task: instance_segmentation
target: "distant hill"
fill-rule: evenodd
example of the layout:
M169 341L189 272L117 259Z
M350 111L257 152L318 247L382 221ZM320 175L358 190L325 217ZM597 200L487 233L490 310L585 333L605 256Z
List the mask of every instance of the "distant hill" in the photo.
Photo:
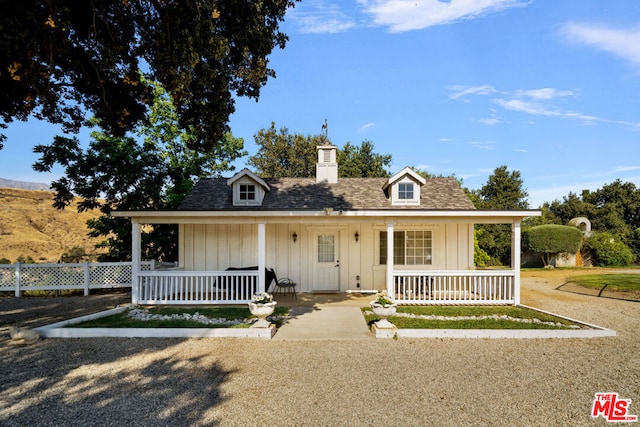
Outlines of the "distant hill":
M63 210L58 210L52 206L54 193L50 191L15 189L14 188L0 188L0 258L5 258L14 263L20 255L25 258L30 257L37 262L42 263L59 261L62 255L75 247L82 247L86 253L95 253L94 244L99 240L87 237L88 230L86 220L100 216L98 211L78 213L76 203Z
M39 190L50 191L50 184L42 183L31 182L17 181L8 179L0 178L0 188L10 188L30 190Z

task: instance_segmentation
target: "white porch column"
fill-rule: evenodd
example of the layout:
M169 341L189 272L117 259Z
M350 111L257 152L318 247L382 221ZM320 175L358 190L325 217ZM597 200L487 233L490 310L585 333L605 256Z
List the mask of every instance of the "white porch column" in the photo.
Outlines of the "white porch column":
M512 250L511 252L512 268L514 271L514 304L520 304L520 277L521 255L521 224L520 220L515 220L512 224Z
M132 304L137 305L139 298L139 278L141 255L141 228L138 220L131 218L132 230L132 273L131 277L132 283Z
M394 265L394 223L388 223L387 226L387 276L386 280L387 288L387 294L395 299L395 291L393 283Z
M263 293L266 289L265 279L266 257L266 228L265 223L258 223L258 280L258 290Z

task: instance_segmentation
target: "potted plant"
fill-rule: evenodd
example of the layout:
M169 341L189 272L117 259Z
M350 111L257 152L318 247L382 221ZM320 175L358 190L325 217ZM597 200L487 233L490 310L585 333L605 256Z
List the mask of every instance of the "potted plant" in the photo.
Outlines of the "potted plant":
M270 322L266 320L266 317L270 315L274 312L277 302L273 300L273 296L266 292L256 292L253 296L252 301L248 303L251 314L258 317L258 321L251 327L261 327L265 328L271 326Z
M375 314L382 319L375 323L378 328L392 328L395 326L387 320L387 317L391 316L396 313L397 304L391 297L387 295L386 290L376 295L376 299L370 302L370 305L374 314Z

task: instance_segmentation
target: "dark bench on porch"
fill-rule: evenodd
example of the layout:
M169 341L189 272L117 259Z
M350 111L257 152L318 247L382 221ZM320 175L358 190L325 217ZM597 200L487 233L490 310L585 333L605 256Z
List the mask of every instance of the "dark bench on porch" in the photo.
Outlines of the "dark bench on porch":
M296 288L297 284L289 278L285 277L278 280L276 273L273 268L265 268L265 291L268 292L272 282L275 282L275 286L272 292L275 296L278 292L283 293L292 293L297 300ZM227 271L257 271L259 266L251 266L249 267L230 267L225 270Z

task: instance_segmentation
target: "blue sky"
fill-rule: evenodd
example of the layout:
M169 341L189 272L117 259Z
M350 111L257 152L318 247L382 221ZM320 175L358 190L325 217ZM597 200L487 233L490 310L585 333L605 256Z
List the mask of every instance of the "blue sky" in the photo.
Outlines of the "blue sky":
M251 155L257 152L252 135L273 123L294 133L319 134L326 118L330 140L339 147L371 140L378 153L393 155L392 173L412 165L436 174L456 174L467 188L479 189L497 167L504 165L521 173L532 208L586 188L594 190L617 179L640 185L640 3L636 0L530 0L356 0L304 0L289 12L281 29L291 37L286 49L272 53L269 64L278 75L263 88L259 101L239 98L230 125L234 135L245 139L245 147ZM30 152L35 143L49 143L57 127L31 122L10 124L4 149L0 153L0 177L43 182L56 176L34 173L30 166L37 157Z

